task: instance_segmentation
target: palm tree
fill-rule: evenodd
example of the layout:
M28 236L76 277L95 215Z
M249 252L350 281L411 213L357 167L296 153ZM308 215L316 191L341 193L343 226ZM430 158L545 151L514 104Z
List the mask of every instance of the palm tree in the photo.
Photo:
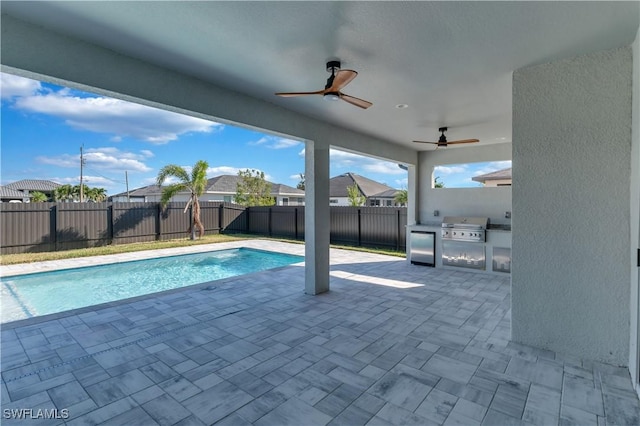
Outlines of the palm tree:
M92 187L87 190L85 194L88 200L95 202L102 202L106 200L107 198L106 190L103 188L96 187Z
M408 204L408 190L406 189L400 189L396 194L394 198L395 203L400 204L398 205L404 206Z
M65 184L55 188L54 193L54 197L56 201L68 201L66 202L73 200L73 188L74 187L69 184Z
M30 193L31 196L30 201L33 202L44 202L48 201L48 199L47 195L41 192L37 191L34 191Z
M89 188L86 184L82 184L82 188L83 198L81 201L80 197L81 192L80 190L81 186L79 184L72 187L72 199L75 201L79 201L86 202L88 197L87 198L88 191L89 193Z
M208 163L200 159L193 167L190 175L183 167L172 164L164 166L159 172L156 181L157 186L162 186L166 179L171 176L177 178L179 182L169 185L162 190L161 203L164 208L171 198L178 193L182 191L189 191L191 194L187 207L192 204L192 211L191 224L188 232L191 232L191 239L195 241L195 227L199 227L199 234L201 238L204 234L204 227L200 219L200 207L198 197L202 195L205 189L207 181L206 173L208 168Z
M306 184L305 175L304 173L300 173L299 175L300 179L299 183L297 184L296 188L304 191L305 189Z

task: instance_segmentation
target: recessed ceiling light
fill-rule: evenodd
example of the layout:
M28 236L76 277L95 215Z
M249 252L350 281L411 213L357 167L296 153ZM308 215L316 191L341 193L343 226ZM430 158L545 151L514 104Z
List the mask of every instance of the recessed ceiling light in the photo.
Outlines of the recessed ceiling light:
M396 107L394 108L400 109L404 109L410 107L406 104L398 104L394 106Z

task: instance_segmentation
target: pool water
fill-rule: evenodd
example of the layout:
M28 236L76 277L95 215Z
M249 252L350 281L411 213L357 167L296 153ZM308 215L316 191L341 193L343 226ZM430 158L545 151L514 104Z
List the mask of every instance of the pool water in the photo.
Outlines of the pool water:
M284 266L303 261L304 257L244 248L234 249L159 258L80 268L7 277L1 278L3 306L2 322L22 318L44 315L167 290ZM20 311L10 314L7 310Z

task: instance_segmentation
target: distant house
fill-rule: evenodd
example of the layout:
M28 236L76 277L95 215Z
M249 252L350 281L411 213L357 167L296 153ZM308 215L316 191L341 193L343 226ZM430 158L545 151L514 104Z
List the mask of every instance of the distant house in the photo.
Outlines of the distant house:
M12 189L5 186L0 186L0 202L19 203L25 202L29 202L31 195L26 194L23 192Z
M399 191L389 186L359 175L354 173L346 173L330 179L330 186L329 193L331 206L349 206L348 187L356 185L359 191L366 199L365 206L396 206L395 197Z
M109 201L116 202L159 202L161 195L161 187L154 185L147 186L131 190L127 194L127 192L120 193L109 197Z
M3 187L5 188L21 192L25 195L27 199L31 197L28 195L35 191L43 193L48 197L49 201L53 201L55 197L54 193L56 188L60 187L62 185L55 182L47 180L39 180L25 179L8 184Z
M512 186L512 167L485 174L473 177L472 176L472 180L478 182L482 183L486 187Z
M240 178L236 175L221 175L208 180L205 191L200 198L200 201L234 202L236 193L237 185ZM129 191L129 200L126 192L113 195L109 200L117 202L160 202L162 189L156 185L150 185L145 187L140 188ZM305 199L305 191L282 184L272 183L271 184L271 194L275 199L277 205L304 205ZM171 201L188 201L190 195L185 192L175 196Z

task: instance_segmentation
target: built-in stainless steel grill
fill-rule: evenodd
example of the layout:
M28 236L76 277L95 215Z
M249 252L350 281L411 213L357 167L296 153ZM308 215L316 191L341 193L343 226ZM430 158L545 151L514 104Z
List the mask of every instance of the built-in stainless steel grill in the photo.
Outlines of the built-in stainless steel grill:
M489 221L489 219L485 217L443 217L441 234L443 240L448 240L474 242L486 242L486 231Z

